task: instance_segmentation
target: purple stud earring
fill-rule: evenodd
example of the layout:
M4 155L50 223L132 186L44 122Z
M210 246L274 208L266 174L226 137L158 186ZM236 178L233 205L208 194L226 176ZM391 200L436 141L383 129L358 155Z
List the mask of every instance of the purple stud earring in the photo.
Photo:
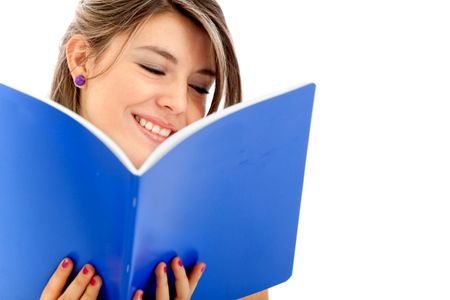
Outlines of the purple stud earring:
M85 83L86 82L86 78L82 75L78 75L77 77L76 75L75 82L74 80L76 86L78 87L82 87Z

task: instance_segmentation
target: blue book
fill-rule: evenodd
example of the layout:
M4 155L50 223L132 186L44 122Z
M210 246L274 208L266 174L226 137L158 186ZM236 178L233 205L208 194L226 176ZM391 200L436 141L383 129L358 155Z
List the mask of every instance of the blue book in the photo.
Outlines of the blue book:
M199 120L177 132L158 147L148 158L140 169L136 169L119 146L101 131L79 115L52 101L39 99L0 84L0 299L37 299L62 258L69 256L75 261L75 273L86 263L92 263L104 281L99 299L131 299L136 289L145 288L148 299L155 287L154 268L161 261L170 262L173 257L180 256L187 270L200 261L205 262L207 266L192 299L236 299L276 285L287 280L292 274L302 189L315 86L310 84L265 99L240 103Z

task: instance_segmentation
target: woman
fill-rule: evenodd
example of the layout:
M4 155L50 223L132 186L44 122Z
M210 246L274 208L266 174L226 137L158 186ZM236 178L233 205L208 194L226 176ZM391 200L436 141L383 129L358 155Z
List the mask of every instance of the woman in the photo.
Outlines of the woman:
M214 0L83 0L78 6L75 18L64 37L52 87L51 98L80 114L108 135L123 149L138 169L157 146L175 132L206 115L206 97L212 85L216 86L209 114L217 110L222 96L227 107L241 101L241 88L238 64L221 9ZM72 282L66 282L74 266L70 258L65 258L60 264L43 291L40 299L96 299L102 284L100 276L96 274L94 266L86 264ZM180 257L175 257L170 265L175 276L176 299L190 299L206 265L199 262L187 276ZM170 299L169 288L165 263L160 263L155 270L157 283L156 299ZM245 299L268 299L267 290ZM141 299L144 291L138 290L132 299Z

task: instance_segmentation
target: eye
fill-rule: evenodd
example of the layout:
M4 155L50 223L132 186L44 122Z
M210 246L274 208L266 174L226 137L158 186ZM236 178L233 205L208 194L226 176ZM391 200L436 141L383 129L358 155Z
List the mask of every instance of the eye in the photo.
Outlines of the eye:
M200 94L205 95L205 94L209 94L209 91L207 89L203 88L190 84L189 86L195 90Z
M160 70L153 67L151 67L143 65L139 65L140 67L149 72L159 76L164 76L165 74L164 72Z

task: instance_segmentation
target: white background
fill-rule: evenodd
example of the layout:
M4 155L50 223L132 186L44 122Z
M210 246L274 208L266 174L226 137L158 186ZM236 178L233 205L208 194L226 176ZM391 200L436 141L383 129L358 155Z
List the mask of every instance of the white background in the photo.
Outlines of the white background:
M445 1L322 1L265 0L243 1L221 0L222 6L232 32L241 64L245 99L255 99L302 83L315 82L317 86L302 203L296 256L293 276L289 281L271 289L271 299L450 299L450 206L449 175L450 169L449 122L450 80L450 10L446 8ZM9 84L38 96L47 97L60 39L73 14L76 0L1 2L0 9L0 82Z

